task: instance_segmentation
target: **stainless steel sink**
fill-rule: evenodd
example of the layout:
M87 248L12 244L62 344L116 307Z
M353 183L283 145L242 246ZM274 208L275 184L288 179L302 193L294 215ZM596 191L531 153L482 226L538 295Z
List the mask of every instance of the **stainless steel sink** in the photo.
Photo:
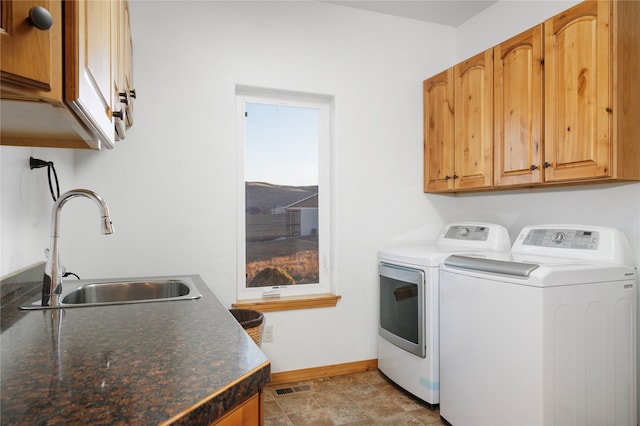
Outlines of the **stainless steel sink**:
M24 310L82 307L122 304L145 303L156 302L197 299L202 297L192 280L188 277L175 277L177 278L143 279L121 280L117 281L109 280L88 280L80 285L72 286L73 282L64 282L63 287L63 292L60 296L60 304L56 306L42 306L40 301L30 305L20 306ZM64 287L71 287L65 292Z

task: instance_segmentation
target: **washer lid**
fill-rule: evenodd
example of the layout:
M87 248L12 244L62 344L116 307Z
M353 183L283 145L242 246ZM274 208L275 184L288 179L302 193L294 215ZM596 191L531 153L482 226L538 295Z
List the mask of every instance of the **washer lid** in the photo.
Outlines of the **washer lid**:
M627 284L636 280L636 270L632 267L607 262L570 258L502 253L470 253L466 255L453 255L444 260L441 265L441 271L450 272L469 276L472 283L473 278L478 278L513 284L545 288L596 283L623 282Z
M458 255L451 255L444 260L444 264L450 267L459 268L476 271L494 273L513 276L524 277L529 277L531 272L540 266L537 264L492 259Z

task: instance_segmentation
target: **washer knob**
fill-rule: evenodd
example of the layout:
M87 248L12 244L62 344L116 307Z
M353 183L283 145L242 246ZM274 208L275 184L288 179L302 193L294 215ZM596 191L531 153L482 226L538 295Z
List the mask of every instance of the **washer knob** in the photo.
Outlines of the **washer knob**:
M552 240L557 243L562 243L560 242L564 241L566 236L564 232L557 232L553 234Z

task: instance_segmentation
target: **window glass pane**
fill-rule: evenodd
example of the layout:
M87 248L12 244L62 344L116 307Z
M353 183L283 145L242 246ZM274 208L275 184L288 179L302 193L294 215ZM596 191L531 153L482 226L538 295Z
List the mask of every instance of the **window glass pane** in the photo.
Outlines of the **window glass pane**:
M264 287L319 283L318 190L318 169L319 109L281 105L247 102L245 118L245 177L246 287Z

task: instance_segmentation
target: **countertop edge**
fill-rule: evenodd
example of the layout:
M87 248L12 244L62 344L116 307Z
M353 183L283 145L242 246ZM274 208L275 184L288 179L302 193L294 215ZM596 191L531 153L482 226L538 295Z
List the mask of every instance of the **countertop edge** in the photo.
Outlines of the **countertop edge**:
M219 389L208 397L200 401L167 421L160 423L160 426L173 425L180 425L201 424L204 419L208 422L217 420L253 395L262 390L265 385L270 381L270 361L265 361L264 363L244 375L229 383L226 387Z

